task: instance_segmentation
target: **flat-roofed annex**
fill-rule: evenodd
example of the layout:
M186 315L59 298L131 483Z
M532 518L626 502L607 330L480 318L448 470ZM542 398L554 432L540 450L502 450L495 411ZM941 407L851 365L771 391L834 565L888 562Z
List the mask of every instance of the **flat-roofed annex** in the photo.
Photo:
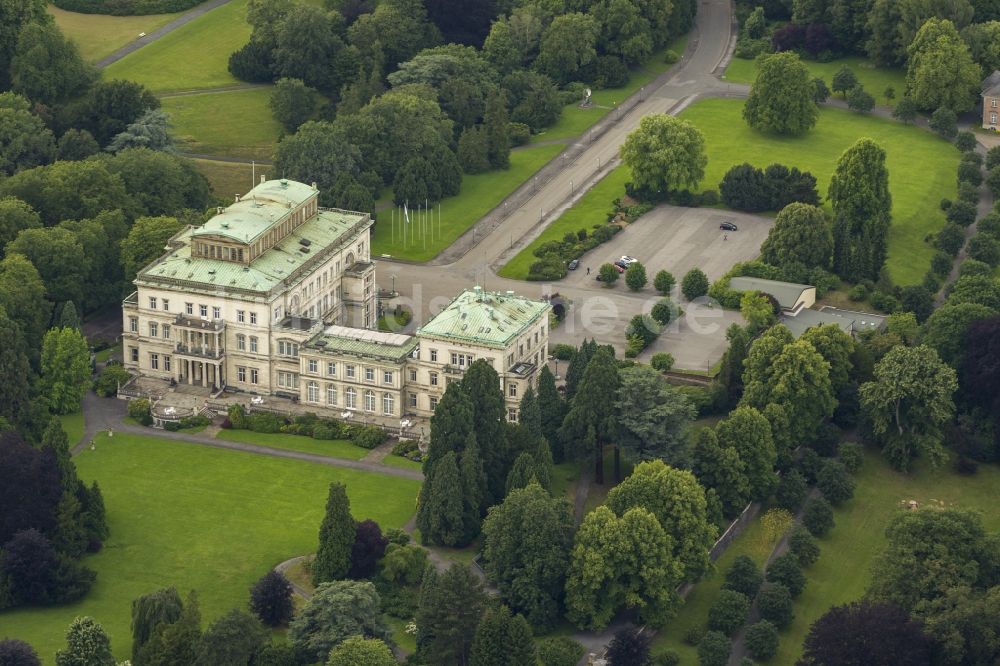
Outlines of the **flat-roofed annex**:
M211 236L227 238L243 244L252 244L301 205L318 194L317 190L302 183L283 179L262 182L197 229L191 236Z
M500 348L505 347L551 309L548 302L530 299L511 292L487 292L478 287L462 292L447 306L416 332L418 336L443 338Z

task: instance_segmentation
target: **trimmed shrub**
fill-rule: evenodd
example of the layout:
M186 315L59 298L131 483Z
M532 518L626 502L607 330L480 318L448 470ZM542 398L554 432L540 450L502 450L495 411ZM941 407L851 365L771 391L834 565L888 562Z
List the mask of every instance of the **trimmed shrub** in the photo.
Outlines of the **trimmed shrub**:
M541 663L547 666L575 666L585 653L585 647L567 637L563 637L547 638L539 641L537 653Z
M284 419L278 415L267 412L252 412L247 417L247 428L253 432L264 433L279 433L285 424ZM233 415L230 415L231 420Z
M965 162L961 162L958 167L957 172L957 177L960 183L968 183L976 187L980 186L983 181L983 176L981 168L973 163Z
M755 597L763 582L763 575L760 569L752 559L744 554L736 558L726 574L722 589L736 591L750 598Z
M936 274L942 276L947 276L952 268L953 262L953 257L947 253L942 251L937 251L932 259L931 266L931 271Z
M969 227L975 220L977 211L975 205L965 201L955 201L946 213L946 219L951 223L956 224L962 227Z
M757 597L757 608L762 618L772 623L777 627L782 629L788 627L794 619L794 610L792 597L787 587L782 584L769 584L762 589Z
M687 645L696 646L701 642L705 635L705 630L699 626L692 626L687 630L681 640Z
M228 408L227 417L231 425L231 429L248 429L248 418L245 408L239 404L233 404Z
M959 266L959 276L964 277L970 275L976 275L991 276L994 270L987 264L981 261L970 259L965 259Z
M150 426L153 422L150 406L150 401L145 398L135 398L128 401L127 412L128 416L144 426Z
M855 487L855 482L844 464L836 460L825 460L817 476L817 487L832 504L838 505L852 498Z
M965 241L965 233L963 228L956 224L946 224L935 236L934 246L938 249L952 256L957 255Z
M650 360L650 365L656 370L662 372L666 372L670 371L675 360L671 354L664 352L659 352L654 354L653 354Z
M557 343L552 350L552 354L555 359L566 361L571 360L576 353L576 349L573 345L562 343Z
M957 133L955 140L955 145L958 150L964 153L967 153L974 150L977 142L975 135L972 131L964 130Z
M982 262L991 267L996 267L1000 262L1000 242L987 234L978 233L969 239L967 250L968 257L974 260Z
M692 301L699 297L706 295L708 293L709 283L706 275L700 268L693 268L683 277L681 290L684 296L688 301Z
M102 397L116 396L119 385L124 384L129 381L131 375L122 365L116 364L108 364L104 368L95 384L94 389L96 394Z
M767 568L766 575L768 582L781 584L786 587L793 598L798 597L804 589L806 584L806 579L797 558L790 552L776 557Z
M789 537L789 550L796 558L801 567L811 566L818 558L820 553L819 547L814 537L810 534L808 530L801 526L796 526L792 531Z
M731 650L731 643L728 637L723 633L716 631L708 631L699 642L697 652L700 666L726 666Z
M816 482L817 475L822 465L822 460L818 453L812 448L803 448L799 458L796 462L796 467L803 476L808 484L812 484Z
M352 440L355 445L365 449L373 449L381 444L387 439L387 435L384 430L376 426L365 426L358 429L353 433Z
M744 594L731 589L723 589L718 594L715 601L709 610L708 621L708 626L710 630L721 632L731 637L746 621L750 607L750 599Z
M777 652L779 644L779 638L777 628L770 621L764 620L749 626L744 637L744 644L748 653L753 659L766 660L774 656Z
M808 494L808 487L805 477L798 471L793 469L783 473L774 495L776 505L793 513L797 512Z
M854 442L842 442L838 447L838 456L841 461L849 472L854 473L861 469L864 461L864 449L861 444Z
M651 666L679 666L681 662L680 654L677 651L669 649L652 657ZM542 663L547 666L547 662Z
M679 315L680 311L679 307L669 298L662 298L652 307L650 315L655 321L664 326L670 323L675 317Z
M816 537L821 538L830 531L834 526L834 517L832 507L827 499L823 497L816 497L809 500L806 504L802 519L803 525Z

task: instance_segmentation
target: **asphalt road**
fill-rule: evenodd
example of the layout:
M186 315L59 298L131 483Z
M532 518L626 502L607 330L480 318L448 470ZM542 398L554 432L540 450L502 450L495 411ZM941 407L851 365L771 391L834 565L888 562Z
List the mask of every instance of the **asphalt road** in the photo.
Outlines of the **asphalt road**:
M678 112L699 96L724 96L733 92L733 87L715 77L729 50L732 23L731 6L727 0L701 1L689 51L675 68L644 89L642 100L573 160L534 192L518 211L508 216L496 229L480 238L473 248L457 259L440 265L415 265L380 258L377 274L380 287L401 293L397 302L412 308L416 326L438 312L461 290L477 284L494 291L511 290L535 298L558 293L571 301L571 319L552 333L552 340L578 342L583 336L624 349L624 328L633 315L649 311L659 297L650 287L638 293L628 292L622 284L609 289L594 281L577 279L548 284L500 278L495 272L507 259L536 237L548 222L580 196L616 161L620 145L646 114ZM725 346L724 331L734 314L702 306L684 304L687 315L680 328L655 346L669 347L678 368L702 370L716 360ZM655 254L662 254L667 243L625 231L614 243L630 243L633 237L648 247L654 240ZM652 219L681 210L664 207L650 214ZM747 242L745 249L749 256L756 255L757 249Z

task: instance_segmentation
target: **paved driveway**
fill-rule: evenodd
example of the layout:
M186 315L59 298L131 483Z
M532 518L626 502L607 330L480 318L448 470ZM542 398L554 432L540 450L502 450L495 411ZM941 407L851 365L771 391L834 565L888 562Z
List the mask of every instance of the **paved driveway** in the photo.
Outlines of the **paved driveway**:
M645 264L650 282L657 271L664 268L672 273L678 281L692 268L700 267L712 281L720 277L737 262L751 260L759 255L760 247L773 223L773 219L744 213L708 208L685 208L663 205L651 211L617 235L610 241L594 249L581 259L581 267L560 283L576 286L595 280L597 270L601 264L626 254L635 257ZM734 222L739 230L735 232L724 232L718 228L722 221ZM585 275L588 265L591 269L591 276Z

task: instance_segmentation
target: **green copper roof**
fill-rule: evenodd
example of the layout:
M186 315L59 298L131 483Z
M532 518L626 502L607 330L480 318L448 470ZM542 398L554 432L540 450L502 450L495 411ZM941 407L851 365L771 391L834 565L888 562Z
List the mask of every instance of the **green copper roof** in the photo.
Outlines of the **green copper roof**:
M333 325L327 327L323 332L305 345L308 349L313 350L358 356L380 358L394 361L403 359L411 354L418 342L415 336Z
M368 214L326 210L321 210L299 226L273 247L255 259L247 266L234 262L191 256L190 239L199 229L194 229L184 232L174 241L181 244L141 271L136 281L154 284L158 280L194 283L204 288L235 288L266 293L328 247L352 237L371 224ZM308 248L299 242L304 239L309 241Z
M310 186L293 181L283 180L261 182L238 201L230 205L222 212L210 219L201 227L193 232L193 236L209 235L225 237L246 244L252 243L275 224L279 223L296 207L318 192Z
M529 299L509 293L484 292L477 287L473 290L464 290L450 304L417 331L418 335L434 336L498 347L504 347L538 319L546 315L550 308L548 302Z

